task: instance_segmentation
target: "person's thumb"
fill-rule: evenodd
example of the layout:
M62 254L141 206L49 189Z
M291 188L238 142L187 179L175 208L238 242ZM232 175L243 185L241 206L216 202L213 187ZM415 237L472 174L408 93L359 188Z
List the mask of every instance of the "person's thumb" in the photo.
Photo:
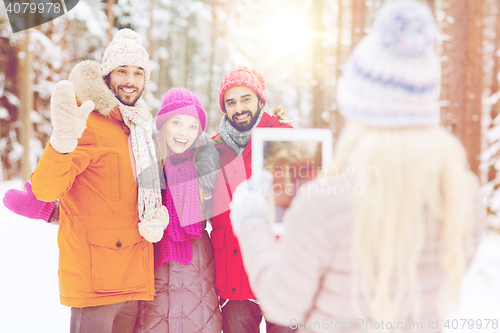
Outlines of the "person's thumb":
M33 196L34 196L32 191L30 182L29 181L25 181L24 186L28 194L29 194Z
M81 119L82 119L85 123L89 115L94 109L95 107L94 102L90 101L87 101L81 105L79 109L79 115Z

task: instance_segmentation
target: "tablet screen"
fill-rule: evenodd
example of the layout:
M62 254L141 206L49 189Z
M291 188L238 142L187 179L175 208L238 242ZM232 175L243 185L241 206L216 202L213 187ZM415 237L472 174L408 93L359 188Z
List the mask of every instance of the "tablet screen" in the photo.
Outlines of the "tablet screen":
M273 229L277 235L284 231L283 217L290 204L302 185L317 177L322 168L330 163L332 158L332 132L325 129L287 129L255 128L252 134L252 174L258 174L264 170L271 172L273 180L271 191L274 201L275 213Z

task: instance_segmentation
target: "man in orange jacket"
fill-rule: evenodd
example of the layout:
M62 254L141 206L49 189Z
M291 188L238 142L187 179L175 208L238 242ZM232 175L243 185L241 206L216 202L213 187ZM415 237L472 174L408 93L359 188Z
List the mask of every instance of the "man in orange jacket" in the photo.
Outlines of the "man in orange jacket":
M59 199L60 207L58 243L59 247L59 279L61 304L71 306L71 332L85 333L114 332L133 332L139 300L152 300L154 296L153 248L151 242L160 240L168 220L168 213L162 204L155 152L151 134L151 115L141 96L150 75L149 56L136 33L128 29L119 31L104 53L102 64L85 60L73 68L67 81L56 83L51 101L53 133L31 178L33 192L37 199L48 202Z
M232 193L239 184L251 176L251 134L253 129L257 127L292 127L269 113L263 93L265 86L265 79L261 73L243 66L237 66L223 76L219 89L219 98L220 108L224 115L220 125L220 133L213 137L220 155L221 167L215 185L212 199L214 216L211 220L213 228L211 235L216 269L216 288L222 304L223 329L224 333L232 333L259 332L259 326L262 319L262 313L255 296L251 290L243 264L238 242L233 232L229 215L229 204L232 198ZM283 327L267 322L267 332L279 333L293 331L288 327Z

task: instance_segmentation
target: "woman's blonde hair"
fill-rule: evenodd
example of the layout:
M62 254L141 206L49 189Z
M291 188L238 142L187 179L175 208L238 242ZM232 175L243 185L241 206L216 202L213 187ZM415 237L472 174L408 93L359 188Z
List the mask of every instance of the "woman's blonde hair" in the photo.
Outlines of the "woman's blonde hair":
M158 132L155 136L155 139L157 147L157 159L159 164L160 170L160 175L163 175L165 164L165 162L169 154L168 151L169 149L166 140L166 127L167 121L162 124ZM202 203L208 200L212 197L212 192L208 190L204 190L198 178L198 184L199 198ZM199 134L193 143L195 151L192 157L193 164L195 163L197 154L198 154L201 146L201 139Z
M410 314L415 319L420 318L421 310L420 282L417 275L419 261L426 239L429 216L435 217L440 231L440 260L447 279L442 284L438 297L440 316L445 315L451 303L456 304L461 281L466 270L465 253L471 243L471 222L473 201L470 176L467 168L466 153L460 142L443 127L424 127L389 129L374 128L351 121L343 131L336 146L334 162L329 169L352 168L358 172L352 173L357 189L363 189L362 194L354 196L352 234L353 304L360 315L359 299L366 301L372 320L388 320L407 319ZM402 314L401 310L409 300L412 313ZM327 175L333 175L327 170Z

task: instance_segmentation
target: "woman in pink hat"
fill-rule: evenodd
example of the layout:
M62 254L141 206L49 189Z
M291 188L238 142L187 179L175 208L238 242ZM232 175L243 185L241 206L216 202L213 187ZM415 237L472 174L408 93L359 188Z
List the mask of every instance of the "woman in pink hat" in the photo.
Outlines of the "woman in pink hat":
M156 117L157 137L157 156L163 181L162 192L162 202L169 212L169 223L161 240L154 244L155 272L155 285L156 293L154 301L141 302L137 324L137 332L221 332L222 321L214 285L215 273L212 246L206 229L206 218L210 216L208 204L219 166L219 156L210 139L202 134L206 126L206 115L197 97L187 89L173 88L165 96Z

